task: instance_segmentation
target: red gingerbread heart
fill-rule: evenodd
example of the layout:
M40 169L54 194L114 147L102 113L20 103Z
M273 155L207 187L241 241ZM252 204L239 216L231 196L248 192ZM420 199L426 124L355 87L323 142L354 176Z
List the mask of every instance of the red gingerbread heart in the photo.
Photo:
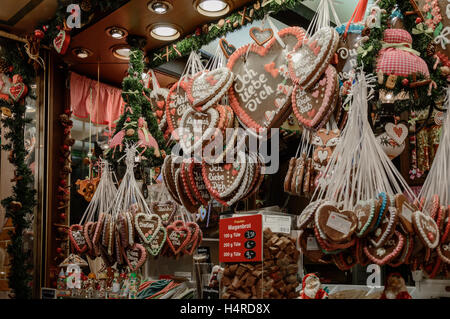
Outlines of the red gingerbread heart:
M69 227L69 237L74 249L77 253L84 253L88 248L88 246L85 238L83 232L83 226L78 224L75 224Z
M285 52L290 52L299 48L305 35L305 31L298 27L290 27L279 31L278 35L286 45L285 50L276 39L272 38L264 47L252 44L241 47L230 56L227 66L235 76L235 81L229 92L230 104L242 124L260 133L270 128L280 126L289 115L290 96L293 88L292 82L289 78Z
M183 115L186 111L191 109L191 105L188 98L189 82L190 81L189 77L185 76L172 86L168 94L166 103L165 107L167 124L168 124L168 130L176 141L179 137L176 130L179 126L180 121Z
M53 43L55 49L58 53L59 54L64 55L66 52L69 46L70 42L70 35L67 31L63 30L60 30L57 36L54 38Z
M140 244L136 243L132 246L122 250L123 257L130 268L131 272L135 272L144 264L147 257L147 254L144 246Z
M24 83L20 82L18 82L10 87L9 91L10 97L15 101L13 102L17 102L19 101L26 96L28 92L28 88Z
M172 251L175 255L179 254L183 249L189 242L191 238L191 234L188 228L181 222L183 224L178 223L171 224L167 228L167 237L166 241L168 245Z

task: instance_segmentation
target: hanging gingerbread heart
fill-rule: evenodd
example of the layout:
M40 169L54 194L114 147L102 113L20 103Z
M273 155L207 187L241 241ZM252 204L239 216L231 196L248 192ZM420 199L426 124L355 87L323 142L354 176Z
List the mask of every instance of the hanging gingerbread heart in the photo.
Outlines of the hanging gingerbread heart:
M339 79L343 84L346 81L354 78L354 71L357 66L357 58L358 54L357 49L359 47L362 36L361 33L364 28L364 24L351 23L347 30L347 24L344 24L336 28L336 30L340 36L338 46L336 52L338 57L338 61L336 67L338 73Z
M370 236L370 240L371 244L375 247L379 247L383 245L393 234L396 228L398 221L398 213L396 207L389 207L387 212L382 219L378 226L373 232Z
M188 97L193 107L197 111L204 112L217 103L218 103L233 83L233 74L226 66L209 71L209 70L202 71L195 75L193 79L189 84Z
M74 249L77 253L84 253L88 248L88 246L85 238L83 232L83 226L78 224L75 224L69 227L69 237Z
M193 204L189 197L193 197L189 193L190 191L188 187L187 187L183 184L183 180L180 173L181 169L182 168L177 168L174 176L175 178L175 182L177 193L177 195L181 201L182 204L186 210L192 214L196 213L200 205L201 204Z
M254 131L261 133L273 127L279 127L289 115L290 98L293 86L288 74L286 54L299 48L305 35L305 31L298 27L290 27L279 31L278 35L286 47L281 46L277 39L273 38L264 47L252 44L241 47L230 57L227 66L235 76L235 81L229 92L230 104L241 123Z
M131 271L135 272L144 264L147 257L146 251L144 246L140 244L136 243L132 246L127 248L122 251L123 256Z
M85 239L88 246L88 253L91 257L95 257L96 255L94 248L93 241L93 237L95 233L96 226L96 222L87 222L83 227L83 234Z
M403 247L405 243L405 237L399 231L395 231L393 238L389 239L383 246L379 247L375 247L374 245L370 244L364 247L364 251L367 257L373 262L379 265L384 265L392 260L402 252Z
M409 235L405 235L405 243L403 247L402 252L392 259L388 264L389 266L394 267L398 267L404 264L407 264L413 250L414 244L413 236Z
M234 46L226 41L226 40L222 38L222 39L219 40L219 44L226 58L229 58L236 50L235 46Z
M312 140L312 143L315 147L313 155L314 164L314 168L320 170L325 169L326 166L333 152L333 151L339 140L340 130L336 129L332 130L321 129L314 133Z
M53 45L58 54L64 55L69 47L71 38L69 33L65 30L62 29L53 40Z
M304 228L301 233L298 239L299 247L301 247L302 252L309 260L313 262L324 263L323 258L325 254L321 249L315 237L313 229Z
M139 213L135 215L135 228L138 234L144 243L149 244L154 234L156 234L162 226L162 222L160 216L153 214Z
M303 40L303 45L297 50L287 56L291 79L299 86L306 90L312 88L326 70L336 51L339 40L339 35L332 27L325 27L318 30L311 38Z
M163 166L162 166L161 170L163 178L164 184L165 186L172 198L177 204L182 205L182 204L177 194L177 190L176 190L174 174L172 172L172 155L168 155L164 160ZM176 163L174 165L178 166L180 165Z
M101 238L105 221L106 214L102 213L99 214L98 221L97 221L95 230L94 235L92 242L94 247L95 253L98 256L100 256L100 246Z
M200 245L200 235L201 231L199 226L197 223L193 222L188 222L187 221L186 226L189 230L191 234L191 237L189 242L183 249L183 253L187 254L188 255L192 255L197 247Z
M273 30L270 28L263 29L256 27L252 27L249 31L250 36L259 46L263 46L266 42L270 41L273 37Z
M338 80L336 71L333 66L329 65L326 69L324 74L310 90L303 90L300 86L296 85L292 94L292 103L293 113L302 125L310 129L315 127L324 125L336 107L337 99Z
M386 154L391 160L399 156L404 150L406 146L405 141L401 144L397 144L397 143L389 134L385 132L376 137L377 140Z
M379 207L376 207L376 201L374 200L364 202L360 202L356 205L354 210L356 216L358 220L357 232L356 233L358 237L365 237L372 229L375 225L377 220L378 215Z
M400 123L400 124L387 123L385 126L386 133L399 145L403 144L405 140L408 135L408 129L406 125Z
M165 243L166 242L167 232L165 227L161 227L157 233L152 238L150 242L146 247L147 250L151 255L156 256L159 254Z
M189 77L185 76L172 86L168 94L166 103L165 107L166 119L168 126L168 130L172 135L175 140L179 139L176 129L179 127L181 119L185 111L189 110L191 108L188 96L189 81L190 81Z
M28 93L28 87L22 82L16 82L18 83L13 83L9 89L9 94L11 98L12 98L14 102L17 102L23 99Z
M406 233L413 234L414 232L414 228L412 222L412 217L413 213L417 210L414 206L409 203L405 195L403 194L397 194L395 197L395 204L398 212L399 218L402 228Z
M323 239L328 239L333 242L340 243L347 242L351 237L355 231L357 226L357 219L353 211L342 211L333 205L329 203L323 203L317 210L315 217L315 224L318 229L326 237Z
M172 224L167 227L167 238L166 240L168 245L172 251L175 255L179 254L185 246L189 243L191 236L189 229L183 224L183 226L179 224Z
M195 163L191 162L188 166L189 186L192 190L195 198L200 201L200 203L207 207L212 198L207 188L203 178L202 171L202 166Z
M412 218L413 224L416 234L426 247L433 249L437 247L439 243L440 234L439 233L439 229L436 223L432 217L423 213L419 211L413 212Z
M310 224L314 222L314 216L318 207L322 204L322 201L318 200L320 201L312 201L302 212L298 217L297 220L297 228L301 230L307 228Z
M150 205L150 209L153 214L158 215L161 219L164 226L166 226L171 223L175 214L177 210L177 206L175 202L168 200L170 201L160 202L154 202Z

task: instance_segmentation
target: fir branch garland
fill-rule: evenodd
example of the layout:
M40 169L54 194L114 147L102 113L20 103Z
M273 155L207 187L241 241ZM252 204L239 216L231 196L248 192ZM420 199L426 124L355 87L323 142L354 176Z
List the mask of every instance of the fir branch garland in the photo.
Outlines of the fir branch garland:
M33 174L25 162L26 152L24 141L24 135L25 125L31 121L25 118L25 106L24 99L17 102L11 102L0 99L0 106L11 108L12 116L10 117L2 118L2 125L9 130L4 136L9 142L1 147L5 150L11 151L13 156L10 157L10 162L15 166L15 175L19 177L13 187L12 195L2 200L1 203L6 209L6 217L11 218L15 230L9 233L11 241L7 248L10 259L10 269L8 277L10 290L11 288L15 299L27 299L32 297L31 283L32 277L30 270L34 269L31 261L32 251L24 249L23 233L30 225L25 217L33 214L36 203ZM23 78L25 84L29 87L30 83L34 82L35 74L32 65L28 65L25 58L26 54L23 49L14 42L7 40L2 40L0 43L2 49L1 53L2 57L8 64L13 66L12 74L20 74ZM19 202L21 205L13 207L12 202Z

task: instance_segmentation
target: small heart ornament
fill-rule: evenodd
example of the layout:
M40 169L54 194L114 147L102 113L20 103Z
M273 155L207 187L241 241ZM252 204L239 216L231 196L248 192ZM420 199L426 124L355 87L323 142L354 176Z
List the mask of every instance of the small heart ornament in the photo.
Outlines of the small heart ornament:
M28 92L28 88L24 83L20 82L17 83L14 84L13 83L9 89L9 94L11 98L12 98L14 102L17 102L24 98L27 94Z
M146 251L144 246L138 243L135 243L134 245L127 248L122 251L123 255L123 257L132 272L135 272L144 264L147 257Z
M200 235L201 231L199 226L197 223L193 222L189 222L185 224L187 225L186 226L189 230L191 234L191 237L189 243L183 248L183 252L188 255L192 255L197 247L199 246L200 242Z
M168 245L174 254L175 255L179 254L183 249L189 242L191 238L191 234L188 228L182 223L173 223L167 227L167 237L166 241Z
M64 55L66 52L69 46L70 42L70 34L65 30L60 30L56 37L53 40L53 45L58 54Z
M156 235L154 235L150 242L146 247L147 251L153 256L157 256L160 252L164 245L166 241L167 233L167 231L165 227L161 227Z
M273 37L273 30L270 28L263 29L256 27L252 27L249 31L250 36L259 46L263 46L266 42L270 41Z
M408 135L408 130L407 126L403 124L399 124L387 123L385 126L385 130L388 135L399 145L402 145Z
M228 58L236 51L236 47L229 43L224 39L220 39L219 43L223 53L224 53L225 57Z
M171 133L173 138L178 141L179 137L177 133L177 129L183 115L185 111L191 109L191 105L188 98L188 93L190 77L185 76L172 86L168 94L166 103L165 105L166 119L168 127L168 132Z
M149 244L154 234L157 233L162 226L162 221L159 216L154 214L139 213L135 215L135 228L140 237L144 243Z

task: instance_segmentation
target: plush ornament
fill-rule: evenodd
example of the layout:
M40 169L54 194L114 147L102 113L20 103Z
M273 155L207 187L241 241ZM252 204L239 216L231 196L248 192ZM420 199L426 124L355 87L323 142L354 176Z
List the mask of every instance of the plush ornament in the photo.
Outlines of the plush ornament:
M306 275L303 279L302 284L302 289L300 293L300 295L298 299L328 299L328 293L323 289L321 289L321 285L319 277L312 273Z
M412 299L411 295L408 293L405 282L402 276L398 273L393 273L388 276L388 277L386 281L385 287L380 299Z

